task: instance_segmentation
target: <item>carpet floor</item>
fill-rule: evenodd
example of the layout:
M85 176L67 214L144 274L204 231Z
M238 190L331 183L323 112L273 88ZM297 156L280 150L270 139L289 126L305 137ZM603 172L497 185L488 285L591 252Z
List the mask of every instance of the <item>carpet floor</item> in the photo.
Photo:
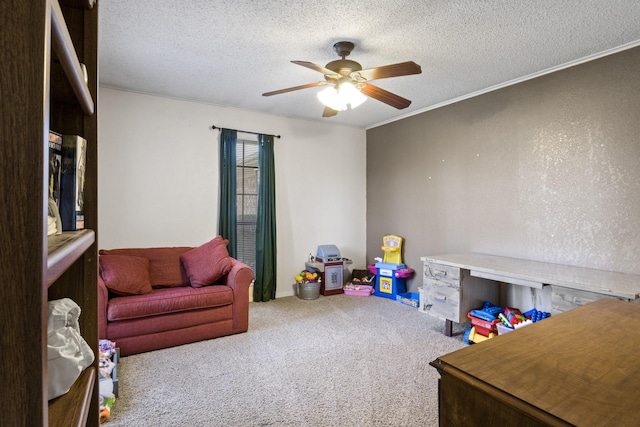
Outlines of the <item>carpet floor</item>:
M370 426L438 426L437 388L438 372L428 364L438 357L464 347L461 333L466 325L454 324L454 337L443 336L444 322L387 298L334 295L312 300L284 297L264 303L250 302L249 332L121 358L118 368L119 393L106 426Z

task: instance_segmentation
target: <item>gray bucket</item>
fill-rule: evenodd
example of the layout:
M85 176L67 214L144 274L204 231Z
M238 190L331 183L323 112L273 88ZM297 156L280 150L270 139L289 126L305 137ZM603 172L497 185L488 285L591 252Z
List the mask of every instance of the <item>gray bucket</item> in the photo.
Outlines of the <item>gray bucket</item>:
M305 300L314 300L319 298L320 288L320 282L311 282L307 283L298 283L298 290L297 294L298 298Z

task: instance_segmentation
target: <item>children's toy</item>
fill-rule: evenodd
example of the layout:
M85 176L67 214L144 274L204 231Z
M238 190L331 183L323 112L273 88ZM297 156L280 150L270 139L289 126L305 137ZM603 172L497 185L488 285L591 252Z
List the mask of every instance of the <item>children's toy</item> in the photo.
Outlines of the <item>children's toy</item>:
M551 313L547 312L538 311L537 309L533 308L533 309L528 311L524 313L524 316L528 319L530 319L533 323L546 319L546 318L551 316Z
M528 311L522 314L525 319L526 320L513 324L513 327L516 329L532 324L547 318L547 317L551 316L551 313L547 312L538 311L535 307L534 309Z
M420 302L418 293L408 292L396 295L396 301L397 301L403 304L416 308L418 308Z
M496 336L497 332L490 332L488 336L485 336L477 332L475 327L471 327L466 330L464 336L464 342L469 345L475 343L477 343L485 341Z
M406 292L405 279L413 274L414 270L406 267L402 262L401 254L402 242L402 238L395 235L387 235L383 237L383 244L382 249L384 252L384 257L381 262L375 264L377 280L374 295L395 299L398 295Z
M468 313L468 318L470 319L473 326L467 329L464 336L464 340L466 344L478 343L484 341L497 335L527 326L551 316L551 313L538 311L536 308L523 313L517 308L507 307L503 309L487 301L484 304L482 309L472 310Z
M503 312L502 308L494 305L487 301L484 304L482 309L471 310L470 314L475 317L488 321L494 321L499 315L499 314Z
M404 267L405 268L400 268L395 271L395 277L398 278L402 279L409 278L414 272L414 270L410 268Z
M515 308L506 307L504 311L504 314L511 325L514 326L519 323L521 323L528 319L523 315L519 309Z
M348 295L357 296L370 296L374 291L373 286L362 283L361 284L355 283L350 283L352 284L345 285L343 289L344 290L344 294Z
M518 329L522 327L527 326L534 323L529 319L525 320L525 321L514 324L513 327L514 329Z
M469 312L467 316L471 321L472 327L467 329L464 336L464 340L466 344L478 343L486 340L492 338L497 335L497 330L496 325L502 321L497 317L502 313L503 309L487 301L484 304L482 309L473 310Z
M119 349L117 349L115 343L111 341L103 339L99 341L99 407L99 422L102 423L108 420L110 416L111 409L118 394L118 381L116 373L116 366L119 356Z
M496 326L497 331L498 335L502 335L504 334L512 331L516 329L514 327L510 325L508 326L503 323L498 323Z
M394 235L383 236L383 246L380 248L384 251L384 255L383 262L385 263L402 264L401 254L402 242L403 239L401 237Z

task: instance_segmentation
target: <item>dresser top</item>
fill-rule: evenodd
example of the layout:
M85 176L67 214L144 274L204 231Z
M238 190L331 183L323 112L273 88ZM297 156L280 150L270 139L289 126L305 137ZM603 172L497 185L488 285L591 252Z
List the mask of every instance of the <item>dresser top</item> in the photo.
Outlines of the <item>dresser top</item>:
M476 253L459 253L420 257L422 261L431 262L457 267L475 272L488 274L504 278L504 282L509 283L509 279L546 284L580 290L633 300L640 298L640 275L572 266Z
M573 425L637 425L638 401L640 394L640 304L610 299L602 299L534 324L443 356L430 363L442 373L461 378L468 384L485 384L510 399L523 402Z

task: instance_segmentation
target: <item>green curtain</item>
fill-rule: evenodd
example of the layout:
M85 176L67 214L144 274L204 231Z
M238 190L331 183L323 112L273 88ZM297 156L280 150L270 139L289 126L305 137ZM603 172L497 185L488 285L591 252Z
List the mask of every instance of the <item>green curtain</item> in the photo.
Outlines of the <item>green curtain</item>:
M220 197L218 221L218 234L229 241L227 248L231 257L237 258L237 187L236 164L236 153L237 131L230 129L221 129L220 135L219 158L219 165Z
M274 137L270 135L258 135L259 154L258 158L260 179L259 177L257 220L256 229L256 267L254 287L254 301L268 301L275 298L276 292L276 212L274 151Z

